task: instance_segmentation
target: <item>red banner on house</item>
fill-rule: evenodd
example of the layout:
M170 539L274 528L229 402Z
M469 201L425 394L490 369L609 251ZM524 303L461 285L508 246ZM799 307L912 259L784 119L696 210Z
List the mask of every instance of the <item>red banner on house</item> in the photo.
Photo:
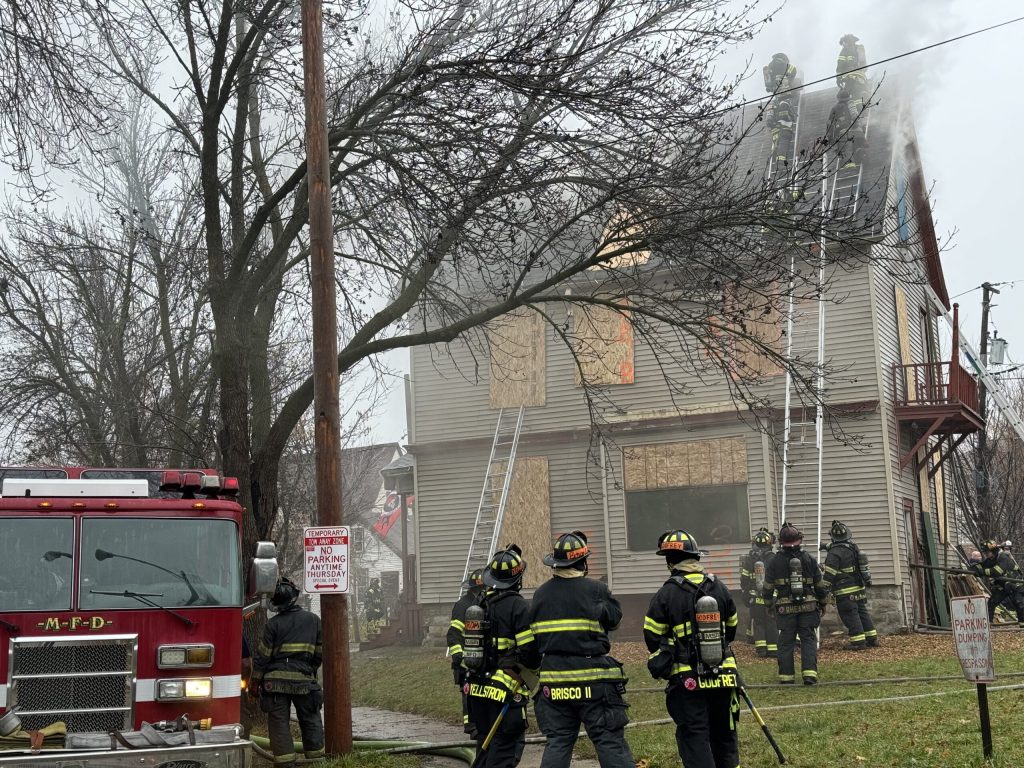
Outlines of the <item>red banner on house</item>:
M386 497L384 505L373 527L375 532L382 538L386 537L392 528L401 518L401 497L397 494L391 493ZM415 502L415 496L410 495L406 497L406 505L410 512Z

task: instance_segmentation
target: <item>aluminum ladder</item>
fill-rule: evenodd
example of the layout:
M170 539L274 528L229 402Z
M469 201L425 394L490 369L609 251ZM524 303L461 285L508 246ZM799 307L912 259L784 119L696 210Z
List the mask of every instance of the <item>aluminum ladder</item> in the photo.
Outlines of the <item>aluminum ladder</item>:
M517 409L504 407L500 410L488 461L463 575L464 583L472 570L486 566L491 555L499 546L499 540L511 482L518 443L521 433L525 408L521 406Z
M786 146L779 147L775 141L772 142L766 176L767 182L772 183L777 181L776 176L781 170L776 161L781 149L787 159L789 167L781 169L784 174L791 177L795 174L796 149L798 142L799 120L803 91L797 93L796 103L794 109L794 120L793 137L791 142L786 142Z
M852 165L840 165L841 159L838 155L835 160L836 169L832 177L831 186L828 196L828 204L827 213L835 219L851 219L856 215L860 199L860 192L863 176L863 163ZM864 141L868 139L871 111L866 107L860 112L864 122Z
M823 291L826 236L822 231L817 262L814 268L815 297L813 307L801 306L796 297L798 270L795 249L791 257L786 326L786 359L789 364L786 369L783 426L782 475L779 524L789 522L806 528L813 512L816 529L816 546L820 544L820 524L822 507L824 363L826 318ZM807 364L812 358L814 362L813 403L809 406L801 401L798 418L793 419L795 379L792 368L794 359ZM826 212L829 175L828 156L822 158L822 212Z

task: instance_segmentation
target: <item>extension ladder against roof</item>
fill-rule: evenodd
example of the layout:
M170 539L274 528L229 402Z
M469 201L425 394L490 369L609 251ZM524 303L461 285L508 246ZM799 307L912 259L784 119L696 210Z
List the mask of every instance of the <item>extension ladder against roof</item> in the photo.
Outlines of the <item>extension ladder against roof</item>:
M856 215L860 198L860 191L863 178L863 163L842 165L842 160L838 153L835 159L836 167L829 186L827 212L835 219L850 219ZM870 126L870 111L866 107L861 113L864 123L864 131L863 135L866 143ZM828 165L823 157L823 163L828 176Z
M786 361L783 436L782 475L779 524L787 522L806 527L813 516L820 545L823 461L823 416L825 331L824 270L826 237L822 231L813 279L814 299L799 302L796 293L798 270L795 248L791 256L786 327ZM807 368L812 359L814 384L810 394L813 402L809 405L801 401L797 406L796 383L792 365L795 361ZM826 195L829 180L827 155L823 159L822 190L822 213L828 203ZM798 416L794 420L793 411L798 409Z
M796 103L794 107L794 123L791 140L781 145L773 140L768 165L766 177L770 184L776 182L776 176L780 171L789 176L794 175L799 122L799 117L803 91L797 93ZM779 168L777 158L783 155L787 158L788 168Z
M485 567L491 554L499 547L499 540L511 482L518 443L523 423L524 407L516 409L504 408L500 410L492 444L465 566L463 578L463 583L473 569Z

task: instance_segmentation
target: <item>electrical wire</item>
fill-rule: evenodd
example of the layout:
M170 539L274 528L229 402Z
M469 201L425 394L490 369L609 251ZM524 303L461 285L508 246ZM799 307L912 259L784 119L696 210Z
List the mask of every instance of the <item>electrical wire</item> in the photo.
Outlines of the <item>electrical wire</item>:
M846 71L844 74L863 70L913 55L925 51L1016 23L1024 21L1024 15L993 25L934 43ZM814 85L834 80L836 75L835 74L783 90L776 91L769 95L748 100L741 103L722 110L723 112L753 104L785 94L801 90Z

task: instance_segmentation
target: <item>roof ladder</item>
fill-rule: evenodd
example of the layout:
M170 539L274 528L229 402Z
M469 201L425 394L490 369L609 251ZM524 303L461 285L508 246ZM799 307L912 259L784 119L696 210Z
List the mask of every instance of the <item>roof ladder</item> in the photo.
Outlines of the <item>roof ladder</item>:
M811 521L811 512L816 526L817 547L820 542L823 464L823 420L825 329L824 271L826 236L822 230L814 279L816 300L799 302L796 295L797 272L796 249L791 255L786 326L786 359L789 364L786 369L783 426L783 458L779 524L787 522L806 527ZM800 405L798 418L793 418L795 386L792 364L795 359L806 365L814 359L813 406ZM822 164L822 213L826 211L829 176L827 155Z
M504 408L499 411L498 418L484 480L464 571L463 582L467 579L473 569L485 567L491 554L498 548L503 518L507 503L518 443L522 428L525 407L517 408Z
M836 168L828 196L828 207L827 211L834 219L851 219L856 215L860 198L860 191L863 178L863 163L840 166L841 158L837 156L835 160ZM865 109L861 112L864 122L864 140L866 141L870 125L871 110ZM827 170L827 165L823 157L823 163Z

